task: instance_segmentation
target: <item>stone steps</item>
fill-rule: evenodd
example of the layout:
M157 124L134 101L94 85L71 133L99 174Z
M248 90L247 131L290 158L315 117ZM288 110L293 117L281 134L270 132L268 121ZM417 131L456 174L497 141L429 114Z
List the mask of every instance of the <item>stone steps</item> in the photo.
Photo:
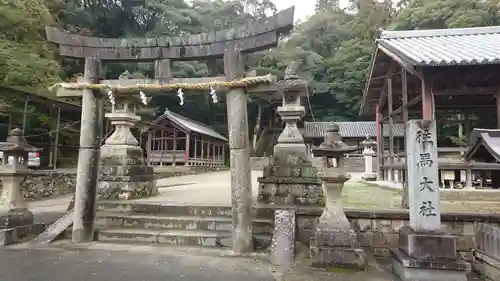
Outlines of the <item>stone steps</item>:
M162 215L136 214L106 213L100 213L97 217L96 224L108 227L136 228L147 229L151 228L156 229L181 230L194 230L217 231L232 231L232 219L229 217L211 217L189 216L166 216ZM268 233L273 233L273 221L270 219L265 219L257 218L253 220L253 231L255 234Z
M232 248L232 235L230 231L213 231L191 230L178 230L130 228L106 228L98 232L98 241L109 242L151 244L158 244L207 247L216 248ZM272 235L258 234L254 236L254 243L256 250L266 250L271 243Z
M133 214L146 214L159 215L161 214L169 216L188 216L211 217L232 217L232 211L231 207L219 206L194 206L184 205L180 206L172 205L164 205L152 203L137 203L127 202L105 201L101 201L97 203L96 208L98 212L108 212ZM274 214L271 208L257 208L255 217L264 218L274 218Z
M230 207L210 206L178 206L140 203L126 202L108 202L97 202L97 210L96 225L98 229L98 240L107 242L159 244L208 247L213 248L232 248L232 211ZM271 244L273 229L273 219L267 216L255 218L253 222L253 237L256 250L266 250ZM258 211L265 214L269 211Z

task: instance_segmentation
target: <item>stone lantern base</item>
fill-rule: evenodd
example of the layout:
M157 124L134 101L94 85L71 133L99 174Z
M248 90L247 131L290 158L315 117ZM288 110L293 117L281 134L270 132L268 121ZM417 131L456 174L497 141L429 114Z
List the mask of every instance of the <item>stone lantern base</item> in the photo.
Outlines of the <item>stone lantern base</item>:
M325 195L326 205L324 210L320 218L314 234L310 242L310 257L312 262L312 266L321 268L340 267L357 268L362 269L366 267L367 262L364 251L361 248L358 241L356 232L350 228L350 224L344 212L341 196L344 183L351 177L347 174L338 172L338 169L326 168L319 176L323 182L323 191Z
M310 256L313 267L322 268L341 267L354 268L358 268L362 269L366 267L365 251L361 249L357 240L357 235L355 231L351 229L329 228L324 228L318 227L310 242Z
M20 209L4 210L0 210L0 246L5 246L16 243L25 237L30 233L34 223L34 217L33 213L26 208L18 208Z
M4 246L15 243L17 242L28 234L34 223L34 214L25 207L24 199L20 190L22 181L24 181L24 173L18 175L3 173L1 173L2 181L2 192L0 198L0 246Z
M154 168L144 164L143 151L141 147L129 145L108 145L106 144L101 147L101 158L100 179L98 187L98 200L127 200L147 197L158 194L158 190L155 183Z

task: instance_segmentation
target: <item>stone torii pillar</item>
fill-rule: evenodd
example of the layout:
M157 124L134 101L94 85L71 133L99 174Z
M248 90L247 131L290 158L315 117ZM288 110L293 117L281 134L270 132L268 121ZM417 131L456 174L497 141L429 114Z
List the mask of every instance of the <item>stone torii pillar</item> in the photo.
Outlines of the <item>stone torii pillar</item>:
M252 212L252 191L250 161L250 149L247 106L247 98L243 88L232 88L226 95L226 100L228 121L230 160L232 211L232 226L233 252L238 253L253 252L252 221L253 217ZM237 45L233 43L229 43L224 55L224 69L227 81L234 80L243 77L244 73L243 57Z
M76 243L93 241L94 236L95 200L97 192L99 161L101 139L100 135L103 115L103 110L102 99L90 89L86 89L82 91L82 106L80 134L80 145L78 157L78 164L76 181L75 200L73 218L72 242ZM91 83L98 81L99 69L101 63L98 59L92 58L85 58L84 82Z

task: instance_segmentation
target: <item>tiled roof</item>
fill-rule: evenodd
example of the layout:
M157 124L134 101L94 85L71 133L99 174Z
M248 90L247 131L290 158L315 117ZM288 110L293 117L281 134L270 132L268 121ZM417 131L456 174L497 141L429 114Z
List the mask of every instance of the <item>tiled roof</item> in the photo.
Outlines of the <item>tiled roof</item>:
M181 115L166 109L163 115L157 118L153 123L156 123L166 118L181 127L189 131L195 132L204 135L219 139L221 140L228 141L225 137L215 131L209 126L193 120Z
M376 122L372 121L360 121L358 122L334 122L339 126L341 137L350 138L365 138L367 134L372 137L376 137ZM305 126L304 135L305 138L320 138L324 137L326 130L328 126L331 122L304 122L304 128ZM393 132L395 137L404 137L404 124L398 123L393 125ZM386 123L384 126L384 136L389 136L389 127Z
M452 29L419 30L405 31L382 31L380 38L376 41L379 45L398 56L407 63L414 66L435 66L458 65L500 64L500 26L495 26L491 27L464 28Z

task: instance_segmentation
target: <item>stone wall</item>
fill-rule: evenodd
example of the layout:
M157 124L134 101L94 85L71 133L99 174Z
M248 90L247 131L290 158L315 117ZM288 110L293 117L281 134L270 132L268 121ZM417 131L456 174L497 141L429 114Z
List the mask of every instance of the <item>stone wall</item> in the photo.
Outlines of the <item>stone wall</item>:
M409 217L407 211L378 211L356 210L346 210L346 214L351 223L352 227L356 230L360 244L365 250L377 257L391 257L390 253L390 249L398 246L399 232L401 228L409 225ZM489 222L500 223L500 215L495 215L447 213L442 215L442 229L451 234L457 236L457 250L460 256L465 260L471 262L473 256L472 251L474 247L474 222ZM297 218L298 240L304 243L309 243L310 238L314 231L316 222L321 213L321 209L310 210L297 210Z
M23 188L22 191L26 200L37 200L51 198L60 195L69 194L74 192L76 181L76 171L72 170L59 171L59 170L42 170L38 171L34 171L33 176L29 176L22 184ZM176 168L168 167L164 169L161 168L155 169L156 179L193 174L197 174L214 171L224 170L228 167L220 167L216 168L212 167L185 167L181 166ZM1 188L1 178L0 180L0 190Z
M22 184L23 188L22 191L25 198L29 200L35 200L53 197L58 195L67 194L74 192L76 181L76 172L45 171L35 171L33 176L28 177Z

